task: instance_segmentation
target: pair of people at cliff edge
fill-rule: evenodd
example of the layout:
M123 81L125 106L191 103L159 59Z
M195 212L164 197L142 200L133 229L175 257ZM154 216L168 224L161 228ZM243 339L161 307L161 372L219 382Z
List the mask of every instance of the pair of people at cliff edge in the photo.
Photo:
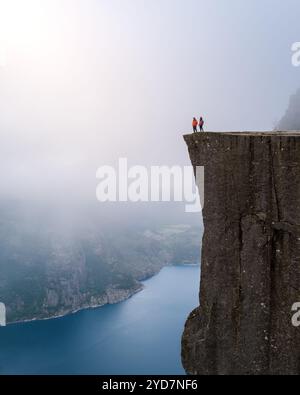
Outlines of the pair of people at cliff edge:
M194 116L192 123L193 128L193 132L195 133L197 132L197 128L199 125L199 131L202 132L204 131L204 119L201 117L200 116L199 123L195 117Z

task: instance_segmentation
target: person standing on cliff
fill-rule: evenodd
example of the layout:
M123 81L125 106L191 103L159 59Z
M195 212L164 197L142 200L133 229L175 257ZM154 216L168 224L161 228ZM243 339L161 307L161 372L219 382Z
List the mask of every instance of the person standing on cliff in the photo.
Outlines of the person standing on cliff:
M201 117L200 116L199 125L200 132L203 132L204 130L204 119Z
M193 132L196 133L197 131L198 122L196 118L194 116L192 123L193 128Z

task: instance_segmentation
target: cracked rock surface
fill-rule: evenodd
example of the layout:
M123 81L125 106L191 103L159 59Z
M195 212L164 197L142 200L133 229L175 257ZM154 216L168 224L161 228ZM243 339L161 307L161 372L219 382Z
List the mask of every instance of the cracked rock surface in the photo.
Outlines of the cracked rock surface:
M190 374L210 375L215 374L300 374L300 327L292 326L292 305L300 300L300 132L245 133L200 133L184 136L193 166L205 166L204 208L203 213L205 231L203 240L200 297L200 307L193 311L187 321L182 340L182 359L185 370Z

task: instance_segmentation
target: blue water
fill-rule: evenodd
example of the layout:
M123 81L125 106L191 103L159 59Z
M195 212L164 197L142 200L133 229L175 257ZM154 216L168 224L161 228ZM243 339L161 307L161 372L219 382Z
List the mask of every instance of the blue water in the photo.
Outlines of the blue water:
M198 293L200 272L198 267L186 266L168 267L162 270L160 274L145 282L145 289L128 300L122 303L93 310L84 311L62 318L51 320L12 325L0 329L0 374L110 374L114 375L123 374L184 374L180 359L180 343L185 321L192 309L198 305Z

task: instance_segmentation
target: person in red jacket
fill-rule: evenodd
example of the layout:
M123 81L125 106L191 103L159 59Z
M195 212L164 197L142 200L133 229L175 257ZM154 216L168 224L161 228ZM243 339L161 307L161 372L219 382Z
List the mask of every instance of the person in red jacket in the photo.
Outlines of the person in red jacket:
M204 129L204 121L202 117L200 117L199 124L200 133L202 131L203 133Z
M198 122L196 118L194 116L192 123L193 128L193 132L196 133L197 131Z

